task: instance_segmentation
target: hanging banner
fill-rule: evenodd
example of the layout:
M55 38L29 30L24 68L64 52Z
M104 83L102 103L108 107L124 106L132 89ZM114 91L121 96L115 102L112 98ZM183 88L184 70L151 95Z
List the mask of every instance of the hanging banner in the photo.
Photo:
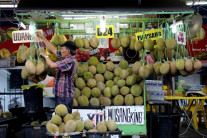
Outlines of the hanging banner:
M106 25L105 31L103 32L101 32L101 28L100 25L97 25L96 28L96 38L114 38L114 26L112 25Z
M34 42L38 42L43 41L38 37L37 37L35 33L33 36L29 33L29 30L22 30L20 31L13 31L12 34L12 39L13 43L27 43ZM43 31L41 30L37 30L37 32L40 31L43 33Z
M177 43L182 45L186 45L186 32L178 31L177 34Z
M145 39L150 39L154 42L154 46L157 46L157 42L158 38L162 37L162 33L163 35L162 30L163 29L159 29L159 33L158 34L158 29L155 29L151 30L145 31ZM136 37L136 40L140 40L143 41L143 32L137 32L139 33L135 33Z
M105 109L105 116L106 120L112 119L113 120L117 123L116 124L130 125L134 124L132 125L143 125L144 123L144 106L106 106Z

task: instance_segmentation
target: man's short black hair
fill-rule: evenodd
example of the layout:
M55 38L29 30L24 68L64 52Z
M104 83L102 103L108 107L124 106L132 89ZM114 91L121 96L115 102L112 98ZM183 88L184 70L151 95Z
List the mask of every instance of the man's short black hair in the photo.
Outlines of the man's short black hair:
M70 50L71 55L75 55L76 53L77 46L76 45L73 41L67 41L63 44L60 44L61 48L62 47L64 46Z

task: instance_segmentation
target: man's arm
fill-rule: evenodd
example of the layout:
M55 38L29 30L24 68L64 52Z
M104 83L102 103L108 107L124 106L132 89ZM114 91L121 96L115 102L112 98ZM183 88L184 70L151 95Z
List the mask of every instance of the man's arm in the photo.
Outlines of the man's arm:
M57 64L50 59L45 53L41 52L41 56L45 58L46 61L49 66L49 67L54 69L58 68Z
M53 54L57 55L57 51L55 47L47 40L41 32L37 32L37 36L43 40L46 46Z

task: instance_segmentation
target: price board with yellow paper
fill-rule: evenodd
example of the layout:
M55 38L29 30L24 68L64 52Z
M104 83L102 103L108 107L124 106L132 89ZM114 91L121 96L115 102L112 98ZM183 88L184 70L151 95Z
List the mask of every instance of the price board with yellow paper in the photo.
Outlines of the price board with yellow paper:
M157 30L159 29L154 29L152 30L145 31L145 39L151 39L154 43L154 48L158 47L157 46L157 40L161 37L162 37L163 32L162 34L162 29ZM137 32L139 33L135 33L136 37L136 40L139 40L143 41L143 32Z
M105 27L105 31L103 32L101 32L101 28L100 25L96 25L96 38L114 38L114 25L106 25Z

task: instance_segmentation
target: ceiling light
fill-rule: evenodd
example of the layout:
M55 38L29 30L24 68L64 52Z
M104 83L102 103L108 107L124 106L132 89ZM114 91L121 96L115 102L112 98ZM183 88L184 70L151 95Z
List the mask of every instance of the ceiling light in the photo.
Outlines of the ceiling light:
M100 30L101 32L105 32L106 28L106 20L105 16L101 16L100 19Z
M0 5L0 8L17 8L17 5Z
M194 2L194 4L191 0L191 2L188 2L185 4L190 6L193 5L207 5L207 1L202 1Z

